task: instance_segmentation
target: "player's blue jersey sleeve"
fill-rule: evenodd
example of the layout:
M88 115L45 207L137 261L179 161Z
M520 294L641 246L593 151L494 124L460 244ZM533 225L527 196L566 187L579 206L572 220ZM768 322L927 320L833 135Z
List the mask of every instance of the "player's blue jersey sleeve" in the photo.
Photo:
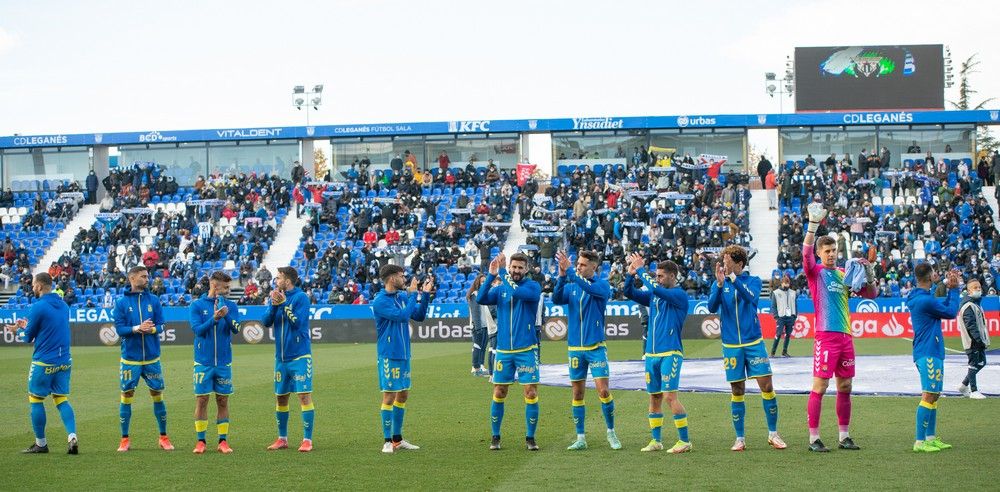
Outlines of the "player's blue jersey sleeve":
M721 289L717 282L712 282L710 294L708 298L707 305L709 311L716 314L719 312L721 305Z
M567 283L567 276L559 276L553 289L551 300L554 304L561 305L565 305L569 303L569 298L568 300L566 291Z
M304 293L300 291L300 294L297 298L294 304L294 319L290 319L294 324L297 331L308 336L309 329L310 309L310 302L308 296Z
M30 343L34 342L40 330L41 325L42 311L41 302L35 302L30 306L27 325L23 331L22 329L22 335L25 342Z
M191 304L189 312L190 322L192 330L196 336L202 336L210 330L215 321L214 318L214 313L207 316L203 315L203 311L206 310L206 303L201 298Z
M635 301L640 304L648 307L650 305L651 297L651 293L647 291L642 290L635 287L635 275L630 274L625 277L623 292L626 297Z
M491 285L496 278L496 276L488 272L477 294L477 303L483 305L497 305L498 290L500 286L494 287Z
M419 300L417 305L411 315L410 319L417 321L425 321L428 309L431 295L428 293L418 293Z
M116 300L114 308L114 321L117 334L122 337L131 335L133 332L133 326L128 316L127 304L127 300L124 296Z
M238 306L235 302L230 301L226 301L229 309L225 318L227 323L227 325L232 333L238 333L240 329L241 318Z
M415 294L407 294L406 302L403 307L399 307L394 301L387 296L383 295L376 296L373 306L374 311L378 316L394 322L408 322L415 308Z
M541 294L541 288L539 284L533 280L524 281L521 285L514 287L512 295L515 299L524 300L538 300Z
M595 280L590 281L579 276L572 267L567 272L567 278L577 284L584 292L593 297L604 299L608 299L610 296L610 285L604 280L595 277Z
M742 301L756 307L759 303L759 295L761 287L761 281L759 277L753 276L737 276L735 281L731 282Z

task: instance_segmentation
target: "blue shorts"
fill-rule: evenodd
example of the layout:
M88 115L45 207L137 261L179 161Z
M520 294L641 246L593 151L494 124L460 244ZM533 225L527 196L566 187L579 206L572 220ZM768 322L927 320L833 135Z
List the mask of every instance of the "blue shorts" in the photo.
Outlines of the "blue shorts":
M122 392L132 391L137 387L140 376L144 380L151 391L163 391L165 387L163 374L160 362L158 361L147 364L131 364L126 362L122 362L120 368L120 376L121 380L120 388Z
M290 393L312 393L312 376L313 376L311 355L307 355L287 362L275 361L274 391L276 395L286 395Z
M521 384L539 384L538 356L534 349L521 352L509 353L499 352L496 354L492 379L493 384L513 384L515 380L515 371L517 382Z
M683 361L683 355L679 353L662 356L653 356L647 355L645 359L645 373L647 393L652 394L659 394L665 392L677 392L679 385L680 373Z
M392 359L379 357L378 360L380 390L383 392L396 392L409 390L411 385L410 374L410 361L407 359Z
M570 381L586 381L589 366L591 375L594 379L603 378L609 378L609 369L607 353L607 347L602 345L590 350L572 350L568 351L569 372Z
M727 382L733 383L760 377L770 376L772 373L764 341L760 341L751 345L739 347L729 347L723 346L722 353Z
M72 365L72 361L58 365L50 365L33 361L30 366L28 380L28 393L39 398L44 398L51 394L65 396L70 394L70 381Z
M922 392L933 393L939 393L942 391L943 369L943 360L935 357L920 357L915 362L917 369L920 375Z
M229 395L233 393L232 374L232 369L231 364L223 366L203 365L194 363L193 384L195 395L206 395L213 393L220 395Z

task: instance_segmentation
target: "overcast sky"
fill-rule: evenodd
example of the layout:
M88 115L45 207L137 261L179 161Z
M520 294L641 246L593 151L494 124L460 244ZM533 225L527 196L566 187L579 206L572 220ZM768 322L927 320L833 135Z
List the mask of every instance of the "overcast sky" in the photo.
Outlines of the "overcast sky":
M764 94L763 72L783 72L785 58L797 46L817 46L939 43L949 45L956 62L977 51L983 64L973 81L983 97L1000 96L1000 51L996 47L999 11L986 2L714 1L693 2L633 1L330 1L326 2L194 1L19 2L0 0L0 135L159 130L305 124L304 114L291 107L291 87L325 83L324 103L312 124L480 119L778 112L778 102Z

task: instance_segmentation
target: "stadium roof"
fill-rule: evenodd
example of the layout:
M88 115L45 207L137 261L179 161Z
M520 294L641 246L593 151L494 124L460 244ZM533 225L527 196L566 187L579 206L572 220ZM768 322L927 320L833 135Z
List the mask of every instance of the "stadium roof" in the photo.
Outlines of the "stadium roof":
M540 119L499 120L472 120L429 122L235 128L191 130L160 130L132 132L36 135L24 136L20 135L0 137L0 148L27 148L185 142L236 141L410 135L511 133L648 129L718 128L775 128L808 126L946 124L951 123L1000 124L1000 110L968 110L964 111L890 111L727 115L624 116Z

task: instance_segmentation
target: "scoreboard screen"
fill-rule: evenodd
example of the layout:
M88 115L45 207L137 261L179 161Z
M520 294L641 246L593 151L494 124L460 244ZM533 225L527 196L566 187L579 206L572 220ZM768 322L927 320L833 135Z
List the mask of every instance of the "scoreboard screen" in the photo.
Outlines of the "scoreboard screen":
M901 45L897 46L802 47L795 48L796 111L938 109L944 109L944 66L942 45Z

